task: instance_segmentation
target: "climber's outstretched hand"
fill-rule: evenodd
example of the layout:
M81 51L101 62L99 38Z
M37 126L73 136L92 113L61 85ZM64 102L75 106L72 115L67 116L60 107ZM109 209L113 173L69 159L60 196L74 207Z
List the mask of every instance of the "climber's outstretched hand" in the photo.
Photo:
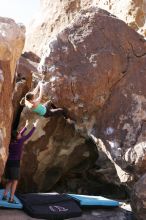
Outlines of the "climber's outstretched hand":
M26 127L27 127L29 123L28 119L27 121L26 119L25 126Z

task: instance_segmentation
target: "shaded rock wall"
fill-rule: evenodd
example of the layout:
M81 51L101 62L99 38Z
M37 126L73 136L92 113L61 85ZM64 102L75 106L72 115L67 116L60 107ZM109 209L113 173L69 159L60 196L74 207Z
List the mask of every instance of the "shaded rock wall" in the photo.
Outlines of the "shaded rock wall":
M145 188L146 182L146 174L145 174L140 178L139 179L135 185L132 191L131 202L132 200L131 204L132 202L132 208L133 210L136 214L137 219L140 220L145 220L146 218L146 204L145 206L146 196Z
M90 144L86 142L85 138L81 137L75 130L73 125L68 124L68 122L61 117L57 118L40 118L39 124L30 140L26 143L22 160L21 173L20 185L19 189L26 192L29 191L47 191L51 189L59 180L64 174L74 167L75 167L81 163L85 163L86 169L94 164L98 156L96 145L93 149L94 143ZM38 117L24 109L22 114L21 123L23 124L26 119L29 119L30 124Z
M32 76L33 74L37 74L37 63L35 62L33 62L29 59L27 58L30 57L26 53L24 57L23 53L21 57L20 56L19 62L17 65L16 81L13 98L13 107L14 111L13 116L13 124L12 126L14 130L17 130L21 113L23 109L23 106L20 105L20 101L31 88L33 83L32 80ZM33 56L33 54L31 54L31 59L35 60L36 62L36 56Z
M13 115L12 101L15 78L15 75L16 63L20 56L24 45L24 38L25 40L24 33L25 32L24 28L16 24L12 19L4 18L0 18L0 176L1 176L3 172L4 166L7 156L8 145L10 140L11 126Z

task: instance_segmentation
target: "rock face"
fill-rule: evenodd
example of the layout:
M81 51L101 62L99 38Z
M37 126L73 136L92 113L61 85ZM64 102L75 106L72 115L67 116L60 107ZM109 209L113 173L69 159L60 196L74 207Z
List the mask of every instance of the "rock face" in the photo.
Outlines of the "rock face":
M0 20L0 178L2 174L7 155L7 151L10 138L10 133L13 114L12 102L13 92L14 87L15 75L16 63L19 58L24 45L24 38L25 40L24 33L24 27L17 25L12 19L4 18L1 17Z
M46 1L48 0L45 0L41 1L41 7L36 17L30 24L28 28L26 40L25 50L28 51L32 51L40 56L45 48L44 45L48 44L49 40L50 37L54 36L67 25L70 23L73 18L74 18L75 14L79 12L81 8L83 8L88 5L89 5L91 1L87 0L79 0L81 1L75 0L69 0L71 1L65 0L62 1L58 0L55 1L53 0Z
M80 14L75 17L74 21L58 34L54 40L44 46L45 49L40 64L40 70L43 70L46 82L44 85L45 98L51 98L57 106L68 108L71 117L76 120L75 129L68 128L62 127L66 122L61 119L41 119L39 129L39 141L35 138L30 140L27 145L23 156L22 169L21 185L24 189L33 188L33 190L48 190L52 188L68 172L83 161L85 156L88 161L96 162L97 157L92 157L98 154L85 144L85 139L91 138L103 154L106 154L115 167L117 171L119 179L115 178L111 178L111 182L125 182L128 184L133 183L146 172L145 163L146 159L145 142L146 122L145 105L146 98L145 83L146 77L145 73L146 69L146 43L143 37L127 26L123 21L119 20L106 11L91 7L87 10L82 10ZM136 186L133 198L134 208L140 220L146 218L141 216L140 212L144 213L145 207L144 201L141 205L141 200L145 199L141 194L140 181ZM33 162L30 170L25 168L29 166L27 162L29 154ZM73 190L78 183L74 181L71 183ZM89 170L93 173L87 177L97 178L97 175L93 176L94 171ZM23 112L22 121L26 118L27 113ZM69 132L70 139L66 136L66 132ZM84 150L76 154L76 150ZM35 146L32 152L30 146ZM77 154L79 156L74 161ZM60 149L60 142L62 145Z
M146 208L145 204L146 198L145 188L146 182L146 174L144 174L138 181L135 185L132 192L132 207L136 214L137 219L140 220L145 220L146 218Z
M27 59L28 59L33 62L38 63L40 62L40 57L33 53L34 52L28 51L30 52L25 52L21 55L24 57Z
M137 31L141 34L145 36L146 36L146 25L145 21L146 15L146 3L145 1L137 0L126 1L124 0L93 0L93 4L99 6L97 7L102 8L117 16L120 19L124 21L131 27Z
M145 79L146 60L145 56L146 50L146 44L142 36L141 36L131 29L123 22L110 15L108 12L94 8L89 9L81 12L81 15L77 16L73 23L60 32L55 40L50 43L50 47L46 49L46 53L42 58L42 64L46 70L45 75L45 80L49 82L45 84L46 96L51 97L55 104L59 106L64 106L68 108L72 117L77 120L76 127L84 136L91 136L95 141L114 163L122 182L131 181L132 175L136 176L145 172L145 152L144 148L145 136L145 120L146 116L145 111L145 86L143 83Z
M13 107L14 111L13 116L13 124L12 126L14 130L18 130L17 129L19 122L20 115L23 109L23 106L20 105L20 101L22 97L24 97L27 92L31 89L32 83L32 73L37 74L37 63L33 62L29 59L27 59L28 55L26 54L25 53L25 57L21 56L17 65L16 77L16 81L13 98ZM31 53L31 58L33 57Z
M30 123L39 117L39 124L35 132L32 137L27 143L24 149L24 151L21 169L21 173L20 188L23 191L47 191L51 189L59 180L64 174L74 167L78 166L81 163L85 163L85 169L93 165L98 157L98 153L95 145L92 140L87 142L85 138L80 136L76 131L73 124L69 124L63 117L45 118L41 118L33 113L31 113L25 108L21 115L21 121L20 128L26 119L28 119ZM29 160L32 163L28 163Z
M32 137L27 143L24 149L24 151L21 169L21 173L20 188L23 192L32 191L47 191L51 189L59 180L64 174L81 163L85 163L85 166L88 167L95 163L98 155L97 153L96 146L93 150L93 143L88 142L75 131L74 126L69 124L62 118L54 118L46 119L48 118L43 118L39 120L39 124L35 132ZM32 115L24 109L22 117L28 118L30 122L35 119L34 114ZM21 123L22 121L25 119L21 119Z
M60 1L62 0L56 0L54 3L54 0L41 0L41 7L35 19L31 22L27 32L26 45L25 49L28 51L30 50L39 55L45 52L45 48L48 44L51 38L68 25L79 11L86 8L90 6L96 6L104 9L108 11L127 23L131 27L146 37L145 18L146 14L145 10L146 6L145 1L139 0L133 0L129 1L121 0L79 0L69 0L71 1L66 0Z
M21 186L23 189L46 191L52 188L60 179L65 173L85 160L95 162L98 154L85 143L86 139L92 138L100 150L107 155L114 165L117 170L119 178L112 178L110 182L129 182L134 181L140 175L145 172L145 152L144 148L145 136L145 86L143 83L145 80L146 57L145 59L146 48L146 44L142 36L138 34L124 23L105 11L94 8L90 8L81 12L72 23L56 36L56 40L51 42L43 56L40 65L40 69L43 68L45 78L44 91L46 99L51 98L56 105L67 108L72 118L76 119L75 129L73 125L69 125L63 118L51 119L41 118L39 128L27 144L23 157L22 167ZM29 114L24 110L22 115L21 124L28 118L33 121L37 116ZM27 162L29 157L32 162L31 165Z

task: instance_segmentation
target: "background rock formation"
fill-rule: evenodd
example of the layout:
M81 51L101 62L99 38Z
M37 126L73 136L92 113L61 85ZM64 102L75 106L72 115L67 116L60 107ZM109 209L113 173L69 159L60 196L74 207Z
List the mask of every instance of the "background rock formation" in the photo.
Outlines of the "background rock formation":
M11 125L13 116L13 110L12 103L13 91L15 83L15 75L16 63L20 56L24 45L24 31L25 33L24 27L17 25L12 19L4 18L0 18L0 178L3 172L4 166L7 156L7 151L10 138L11 129Z
M97 7L102 8L117 16L120 19L124 21L131 27L137 31L141 34L145 36L146 36L146 25L145 21L146 17L146 2L141 0L127 0L129 1L121 0L93 0L93 4L99 6Z
M131 27L140 33L146 36L145 20L146 12L146 6L145 1L139 0L133 0L129 1L121 0L69 0L71 1L66 0L60 1L62 0L56 0L54 3L54 0L41 0L41 7L36 17L30 24L27 33L26 44L25 49L28 51L32 51L39 55L46 52L45 49L51 39L55 35L69 24L79 12L81 9L85 9L91 6L96 6L100 8L103 8L127 23Z
M75 0L69 0L71 1L65 0L62 1L58 0L55 1L51 0L41 0L41 6L39 11L36 17L30 24L27 33L25 49L27 51L32 51L40 56L45 48L45 44L46 46L49 42L50 38L54 36L67 25L71 22L74 17L80 10L81 9L88 5L92 1L79 0L81 1Z

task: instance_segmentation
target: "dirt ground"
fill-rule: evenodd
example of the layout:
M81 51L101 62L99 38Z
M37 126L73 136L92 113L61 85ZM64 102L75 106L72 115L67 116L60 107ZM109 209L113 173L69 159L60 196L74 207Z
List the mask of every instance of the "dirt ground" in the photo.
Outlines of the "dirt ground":
M134 220L133 215L132 213L129 205L125 205L127 206L123 206L120 208L106 209L100 208L87 210L83 210L83 213L81 217L73 218L71 219L78 220L110 220ZM0 220L34 220L37 218L32 218L30 217L22 211L18 210L14 210L0 209Z

